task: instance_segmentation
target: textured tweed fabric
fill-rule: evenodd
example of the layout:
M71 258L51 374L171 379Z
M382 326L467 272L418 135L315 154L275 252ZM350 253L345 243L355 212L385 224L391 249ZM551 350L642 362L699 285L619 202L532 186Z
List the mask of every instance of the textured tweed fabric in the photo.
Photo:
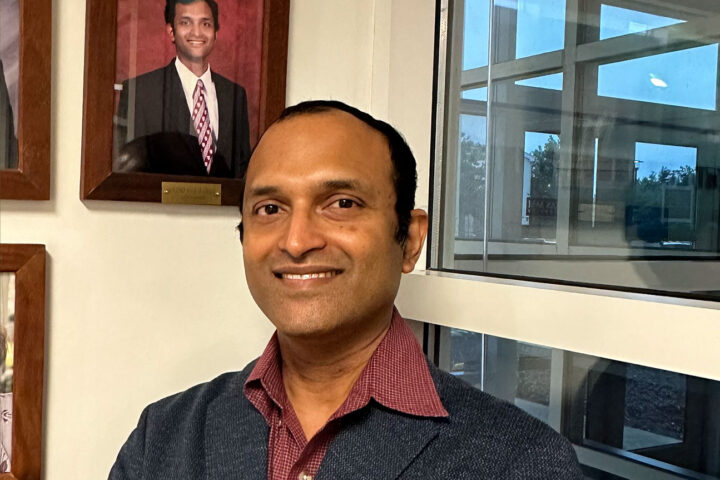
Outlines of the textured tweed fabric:
M315 480L451 479L456 480L583 480L572 445L551 428L510 404L495 398L428 364L435 387L448 416L431 418L401 413L373 400L363 407L339 419L336 433L321 463ZM243 393L243 387L256 363L251 363L241 372L229 373L148 406L141 415L138 425L122 448L110 473L110 480L169 480L186 479L227 480L231 479L266 480L268 475L267 459L268 455L269 427L263 416Z

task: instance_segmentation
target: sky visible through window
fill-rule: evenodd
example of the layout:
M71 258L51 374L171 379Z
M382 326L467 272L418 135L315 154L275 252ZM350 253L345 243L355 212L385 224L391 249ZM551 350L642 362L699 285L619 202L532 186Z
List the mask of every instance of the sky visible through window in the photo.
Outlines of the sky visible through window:
M684 22L681 20L647 13L608 5L601 5L600 40L630 34L641 33L650 30Z
M717 105L718 43L703 46L623 61L599 66L597 95L601 96L715 111ZM563 49L564 45L565 13L565 0L494 0L494 8L514 10L516 15L515 57L520 58ZM488 66L488 51L490 0L465 0L463 66L464 70ZM683 20L603 4L601 8L599 40L631 34L637 34L684 22ZM516 85L562 91L563 76L561 72L516 81ZM487 101L487 90L482 88L463 92L463 99Z
M635 163L637 170L637 180L649 177L651 173L658 174L663 166L670 171L678 170L683 167L688 166L695 170L697 161L697 149L693 147L659 144L637 142L635 146Z
M703 46L599 66L598 77L598 95L602 96L708 110L715 110L716 104L718 44ZM622 82L617 81L622 77Z

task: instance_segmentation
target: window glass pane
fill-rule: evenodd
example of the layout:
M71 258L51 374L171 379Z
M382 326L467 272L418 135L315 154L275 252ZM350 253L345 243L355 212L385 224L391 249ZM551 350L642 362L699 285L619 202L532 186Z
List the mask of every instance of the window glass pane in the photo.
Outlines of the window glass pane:
M701 47L645 57L600 66L598 72L598 95L608 97L709 110L716 110L718 45L714 44Z
M602 4L601 8L600 27L600 40L630 34L642 33L653 29L684 22L682 20L651 14L644 12Z
M682 443L684 439L687 397L687 388L685 376L677 373L628 364L626 368L626 382L624 424L623 431L623 449L630 451Z
M562 90L563 76L562 72L561 73L553 74L516 81L516 85L558 90Z
M489 0L465 0L464 21L463 63L462 68L465 70L476 68L488 65L489 14Z
M715 31L708 19L720 18L720 2L693 2L692 6L657 1L626 3L593 0L578 2L527 0L495 0L491 7L493 32L491 67L475 62L471 71L465 59L468 35L462 32L463 52L448 54L453 69L445 111L447 131L438 130L438 144L443 145L443 177L435 182L443 197L439 227L431 241L439 246L431 268L506 275L527 279L552 280L720 300L720 114L718 108L718 45ZM470 12L472 2L465 2L463 28L487 31L485 22L477 27ZM565 25L565 18L578 19L579 24ZM561 55L546 53L569 48ZM565 39L565 31L573 32L573 39Z
M515 341L508 339L442 327L439 356L452 358L451 368L440 366L476 387L510 402L552 426L576 445L586 478L593 479L720 478L720 417L717 413L720 402L720 382L638 365Z
M472 89L468 90L464 90L461 95L462 99L482 101L487 101L487 87L483 87L481 88Z
M456 237L463 239L482 239L484 231L485 171L486 159L486 117L482 116L462 114L460 118L460 136L458 144L458 170L457 177L458 187L456 225Z
M450 342L448 354L450 355L449 369L450 373L462 379L477 388L482 388L482 374L483 346L482 335L480 334L459 329L446 329L445 332L449 332Z
M495 7L499 10L508 10L499 15L507 15L507 20L501 27L512 27L515 19L515 58L522 58L556 50L562 50L565 36L565 0L495 0Z

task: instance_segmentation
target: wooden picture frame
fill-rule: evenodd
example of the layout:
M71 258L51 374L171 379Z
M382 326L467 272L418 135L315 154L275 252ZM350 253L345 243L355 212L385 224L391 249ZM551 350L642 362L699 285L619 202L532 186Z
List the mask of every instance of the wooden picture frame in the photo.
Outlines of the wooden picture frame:
M241 180L237 178L221 178L139 172L127 173L113 171L113 118L115 107L113 85L115 80L117 37L118 2L114 0L87 0L86 29L85 85L83 115L83 140L81 190L81 199L157 202L163 201L162 190L163 182L213 183L221 185L221 205L239 205L241 193ZM261 134L279 115L285 106L289 12L289 0L263 0L262 42L262 57L260 61L260 88L257 130Z
M20 24L18 114L18 169L0 169L0 199L48 200L50 188L50 118L51 98L50 81L51 77L52 13L52 0L18 0Z
M46 252L44 245L0 244L0 271L15 273L15 312L13 394L13 422L11 474L0 474L0 479L41 480L42 438L42 423L44 352Z

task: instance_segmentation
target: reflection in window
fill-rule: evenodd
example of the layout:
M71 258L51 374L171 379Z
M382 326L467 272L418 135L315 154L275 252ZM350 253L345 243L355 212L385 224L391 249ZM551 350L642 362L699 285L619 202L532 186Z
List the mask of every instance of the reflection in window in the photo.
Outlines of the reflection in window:
M591 462L582 466L587 479L625 478L641 480L670 477L668 472L682 475L677 478L720 478L720 450L717 442L720 437L720 418L716 413L720 398L720 382L633 364L520 342L514 340L443 327L438 341L439 365L477 388L514 404L558 430L580 448L595 452L593 456L581 456ZM666 471L658 477L658 468Z
M684 432L686 396L686 383L684 375L676 373L629 364L626 368L625 405L623 437L623 449L630 451L679 443L684 439Z
M496 0L494 4L517 9L516 44L516 58L522 58L547 52L562 49L564 45L565 17L565 0Z
M563 78L563 73L557 73L555 74L547 75L520 80L515 82L515 85L532 87L555 90L562 90Z
M438 247L431 255L431 267L476 273L607 286L611 288L651 290L663 294L686 294L720 298L717 270L720 247L720 157L718 153L718 41L707 21L720 13L720 2L698 1L690 9L681 2L659 4L655 2L530 0L464 0L464 9L447 12L463 28L450 28L449 70L438 73L448 79L448 92L437 92L443 105L436 144L442 147L441 178L436 178L442 215L432 239ZM580 20L580 24L563 24L566 17Z
M559 156L559 135L536 132L525 132L523 167L523 182L522 225L528 226L525 236L526 239L554 240L555 236L555 228L557 213L557 163Z
M488 65L489 12L489 0L465 0L464 23L463 71Z
M458 187L456 225L456 238L482 239L484 230L485 174L486 170L486 117L475 115L461 115L460 122L460 137L458 143Z
M487 87L483 87L481 88L471 89L462 91L461 98L468 100L487 101Z
M701 109L716 110L718 58L718 44L704 46L603 65L598 68L598 95L608 97Z
M637 142L635 148L635 180L633 201L628 205L628 225L633 226L629 230L631 238L660 246L691 247L695 239L695 208L697 148Z
M618 7L603 4L601 7L600 26L600 40L630 34L642 33L654 29L684 22L681 20Z

